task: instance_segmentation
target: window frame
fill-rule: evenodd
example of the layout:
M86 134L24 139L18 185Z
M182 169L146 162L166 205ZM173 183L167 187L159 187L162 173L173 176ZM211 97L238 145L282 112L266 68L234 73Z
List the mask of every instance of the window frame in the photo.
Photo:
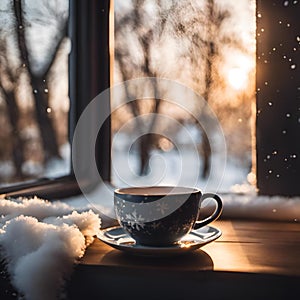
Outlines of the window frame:
M256 168L258 195L277 196L286 196L291 197L300 195L300 187L299 183L300 173L300 144L299 140L300 122L300 57L296 50L300 50L299 34L297 24L299 25L299 16L300 7L299 3L283 3L283 1L270 1L256 0L256 19L257 23L256 34L257 47L256 62L256 147ZM293 64L297 65L293 70L290 66Z

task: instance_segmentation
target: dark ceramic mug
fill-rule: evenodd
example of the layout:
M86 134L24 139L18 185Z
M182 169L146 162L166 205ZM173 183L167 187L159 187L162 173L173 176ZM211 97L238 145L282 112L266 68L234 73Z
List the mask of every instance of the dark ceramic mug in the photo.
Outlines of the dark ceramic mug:
M150 187L135 187L116 189L114 193L114 205L117 218L120 224L138 244L152 246L164 246L171 245L177 242L192 230L205 226L218 218L222 212L223 206L222 200L218 195L211 193L202 194L199 189L186 187L179 187L154 186ZM216 203L216 207L214 211L210 216L203 220L198 220L202 201L208 198L212 198Z

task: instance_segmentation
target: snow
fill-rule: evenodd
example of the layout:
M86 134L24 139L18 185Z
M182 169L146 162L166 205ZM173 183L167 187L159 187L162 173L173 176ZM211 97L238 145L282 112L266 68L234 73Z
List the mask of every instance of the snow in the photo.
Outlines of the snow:
M63 290L63 286L65 281L71 274L74 264L79 258L83 256L86 248L93 240L100 228L101 222L99 216L90 210L78 212L71 205L57 201L51 203L45 200L36 197L31 199L8 199L0 198L0 254L5 260L12 283L19 293L29 300L51 299L57 299L59 295Z
M138 166L138 157L136 153L127 153L124 149L124 145L121 147L113 147L112 152L112 182L116 187L152 185L176 185L180 182L181 185L190 186L196 186L205 192L229 192L234 185L239 184L244 184L247 180L247 176L249 172L246 168L233 159L224 157L223 153L216 153L212 158L212 164L211 171L208 177L204 179L200 177L202 160L196 152L191 149L185 147L181 153L174 150L166 152L156 150L151 152L150 167L150 173L146 176L140 176L137 174ZM222 161L224 158L226 162Z
M71 161L71 148L69 143L64 143L60 148L60 154L62 159L52 159L47 162L46 169L43 175L46 177L53 178L67 175L70 171Z
M5 178L3 179L10 178L14 173L14 167L12 161L0 161L0 177ZM1 187L1 183L0 181L0 185Z
M234 218L258 220L271 221L300 222L300 197L271 196L258 196L255 188L248 184L244 184L240 185L236 185L232 187L232 192L222 195L223 202L224 204L223 217L228 218Z
M70 173L71 165L71 148L68 142L62 145L61 145L59 150L60 152L61 158L53 158L48 160L44 167L41 162L36 161L33 159L29 159L24 162L22 166L22 170L25 175L29 175L38 178L54 178L66 176ZM5 161L0 161L0 180L0 187L5 187L16 184L16 182L9 182L14 176L14 166L12 160L7 160ZM29 130L24 131L24 136L28 136L34 134L34 131L29 128Z

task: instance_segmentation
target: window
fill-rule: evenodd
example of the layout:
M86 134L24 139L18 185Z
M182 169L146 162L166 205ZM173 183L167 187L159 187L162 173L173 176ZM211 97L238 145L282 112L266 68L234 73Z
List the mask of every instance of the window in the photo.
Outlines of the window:
M36 109L33 106L35 97L42 95L50 101L63 107L63 112L55 106L49 105L40 109L48 116L61 115L58 120L51 119L52 125L56 127L55 136L64 147L66 156L65 161L59 158L54 164L60 168L60 172L54 172L53 167L49 173L42 165L55 141L46 133L45 124L41 125L34 116L26 116L33 124L34 130L27 125L27 119L21 124L13 123L20 126L16 135L12 134L13 130L10 126L5 125L1 134L6 136L9 142L1 144L0 148L4 158L4 166L11 169L12 177L5 169L6 179L0 176L1 183L0 194L15 195L31 195L36 194L45 198L62 197L80 193L74 174L71 159L71 148L69 144L72 140L75 127L80 115L88 103L100 92L109 86L108 20L109 10L109 1L91 1L87 3L83 1L54 1L30 1L9 1L1 2L1 21L15 31L9 49L10 56L1 55L1 59L12 59L15 68L22 76L13 88L17 89L13 98L20 102L26 100L27 109L33 109L30 113L34 115ZM37 140L45 133L45 137L51 141L44 149L41 142L29 142L27 147L38 147L43 149L36 154L30 149L25 153L32 161L41 158L38 162L41 166L38 172L30 174L30 179L26 176L19 179L13 174L17 168L14 165L13 156L19 157L21 149L11 145L22 132L30 138L34 134L38 135ZM29 67L36 68L50 63L48 61L56 50L61 60L54 62L48 77L44 74L40 75L41 70L35 70L41 80L40 86L32 83L33 79L28 68L27 61L23 62L28 54ZM105 138L99 137L99 148L97 161L109 163L109 159L103 159L109 152L109 137ZM1 122L6 124L9 114L6 110L4 91L1 87L0 114ZM7 75L3 70L1 74L6 88L10 88ZM109 168L102 165L101 170L102 176L108 178L108 172ZM18 42L26 44L28 53L20 50ZM21 171L26 170L26 161L21 160ZM12 2L19 6L16 15ZM5 25L1 31L1 36L5 36ZM10 154L10 149L19 152ZM7 45L1 42L1 49ZM107 123L107 131L109 131L109 121ZM1 63L2 69L7 65ZM62 42L66 47L60 47ZM51 160L45 160L46 165ZM32 163L28 166L38 165ZM104 129L102 135L106 134Z
M299 195L299 186L297 180L300 171L299 160L300 147L299 138L299 38L297 13L299 9L298 1L224 1L174 1L170 2L152 1L133 1L129 2L115 1L115 47L114 80L118 82L143 77L152 77L165 78L178 81L200 94L216 114L224 132L227 149L227 163L222 184L219 188L216 181L208 179L217 177L213 170L222 169L222 164L210 166L211 161L218 160L218 150L212 155L214 143L207 143L207 136L214 136L213 132L202 133L201 122L206 122L200 98L195 97L195 107L187 103L192 99L187 99L182 95L181 103L188 111L182 111L177 107L161 99L169 99L164 90L166 86L134 86L136 80L124 87L123 95L111 99L117 102L118 109L112 113L112 130L116 137L112 144L112 178L118 185L139 184L176 183L178 173L183 172L178 153L178 139L184 156L190 157L190 166L187 176L196 171L200 176L196 184L202 188L217 189L224 192L233 191L243 191L242 183L250 183L262 195L273 195L294 196ZM177 125L172 129L172 125L164 123L165 127L156 120L155 115L161 113L169 116ZM149 95L147 100L138 99L137 92L144 88L155 89ZM198 166L190 146L194 143L199 151L200 161ZM130 101L122 106L118 105L122 96L126 99L135 97L138 101ZM190 139L192 143L182 146L187 135L195 135ZM149 134L143 128L148 126ZM196 114L198 122L192 117ZM154 113L152 120L149 113ZM187 182L192 182L188 176ZM189 164L188 158L184 163Z
M229 166L235 168L232 174L236 177L222 190L228 192L228 187L234 183L255 182L257 173L258 192L263 195L300 195L296 182L299 174L299 144L297 140L299 129L299 67L299 34L296 30L298 22L296 16L299 9L298 1L274 1L266 3L245 0L237 2L207 1L207 7L202 3L187 1L185 9L181 9L185 1L162 2L161 8L147 1L131 1L140 4L137 10L121 1L115 1L115 56L110 65L109 40L109 1L70 2L69 34L72 46L70 55L69 76L70 109L69 114L69 138L72 140L76 125L89 103L102 91L109 87L109 67L114 66L115 70L113 82L120 82L139 76L162 77L180 81L199 94L212 93L209 97L212 110L219 109L218 115L227 139L228 152L230 156ZM95 170L91 165L95 160L86 154L96 154L96 162L103 181L111 181L118 185L131 184L134 177L126 179L127 167L117 170L119 160L124 164L124 153L129 157L135 179L143 179L139 184L144 184L149 172L146 165L156 164L157 154L164 158L164 163L174 168L180 147L188 151L191 145L185 144L182 136L192 136L199 153L218 149L216 145L208 144L208 150L203 146L208 136L184 108L162 100L158 108L162 112L174 113L172 119L178 121L178 129L186 128L187 132L180 132L176 128L170 129L170 135L149 132L139 136L128 145L128 137L134 123L129 123L124 127L128 117L135 114L134 109L138 109L145 115L156 109L155 101L158 91L150 85L151 97L143 100L144 105L137 107L134 101L131 106L119 105L125 93L134 91L137 86L128 85L128 92L123 84L113 89L112 101L118 100L118 110L113 109L110 117L110 95L106 94L91 115L83 139L74 154L73 162L82 172L80 187L86 183L88 189ZM210 37L207 31L203 37L198 34L201 30L193 27L198 25L198 13L203 11L207 14L211 13L221 25L216 29L214 24L209 24L216 30L220 30L223 34L214 33L213 37L226 42L225 50L217 49L221 52L229 49L226 55L214 58L219 62L228 58L226 68L218 68L203 56L198 54L196 46L202 42L208 55L216 55L216 40ZM49 197L53 191L53 183L58 184L62 179L45 180L45 185L41 188L41 181L31 182L22 186L28 188L25 192L36 193ZM79 192L73 170L74 164L64 179L71 183L68 193L65 185L63 189L56 189L54 194L61 196ZM239 29L233 16L242 17L236 11L244 7L250 22L245 31ZM102 120L103 124L96 142L96 149L86 153L91 141L88 136L98 136L98 131L95 125L108 111L108 117ZM212 82L206 77L205 72L198 73L194 70L203 65L215 75L219 81ZM237 100L230 102L231 97L216 98L213 87L217 83L222 92L226 91ZM19 193L20 186L3 187L0 193ZM151 60L147 49L148 38L156 38L154 46L161 48L151 50ZM285 29L271 39L271 28L281 25ZM234 30L227 36L223 31L223 24L234 24ZM110 154L110 125L117 138L112 137L112 165ZM145 144L152 149L145 151L147 158L137 155ZM169 35L163 35L163 28L153 26L159 21L163 23ZM129 51L128 44L139 48L135 56ZM285 80L280 81L274 75L286 71ZM247 44L236 48L235 38ZM199 22L203 28L210 28L200 23L212 18L202 17ZM256 116L251 120L252 109L256 103ZM170 177L164 176L161 184L169 183ZM135 23L138 19L147 20L147 24ZM205 164L200 164L200 171L206 173ZM119 36L125 33L129 35L126 41ZM191 16L179 14L184 11L191 12ZM163 59L175 54L175 60ZM180 66L179 71L172 70L173 65ZM277 129L286 136L282 139L278 134ZM134 18L127 18L127 14L134 14ZM279 92L274 89L274 85L279 86ZM148 158L154 153L154 161ZM186 62L195 60L195 65ZM150 28L156 28L157 32L152 32ZM257 142L253 144L251 134ZM122 147L127 151L120 154ZM257 169L253 171L252 161ZM193 53L193 58L186 54ZM142 167L142 159L146 167ZM247 88L242 87L247 82Z
M68 54L70 43L67 37L68 11L68 1L62 1L59 6L55 1L42 1L37 4L31 1L2 1L1 6L1 51L0 98L1 142L0 157L0 186L6 186L33 180L44 177L51 177L64 176L70 173L70 148L68 138L68 114L69 110L68 85Z
M132 80L128 84L124 84L123 94L116 92L116 97L112 96L112 128L113 132L112 155L112 180L117 186L162 184L177 184L179 179L183 185L196 185L205 190L216 190L228 193L235 184L244 184L254 177L252 170L252 136L254 130L255 76L255 1L249 0L235 2L231 1L121 1L115 0L115 46L114 79L116 83ZM157 77L156 81L149 85L138 78ZM139 99L139 93L147 88L149 93L142 96L148 99ZM217 131L218 125L213 123L218 123L223 132ZM169 117L163 120L162 115ZM129 101L132 97L137 101ZM177 91L172 95L172 89ZM212 114L216 114L214 121ZM185 86L180 88L179 83Z

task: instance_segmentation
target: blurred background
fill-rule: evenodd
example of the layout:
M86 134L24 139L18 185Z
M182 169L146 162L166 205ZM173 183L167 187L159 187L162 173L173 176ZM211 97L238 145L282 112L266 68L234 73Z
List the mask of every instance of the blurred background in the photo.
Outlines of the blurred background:
M0 129L0 186L4 186L43 177L53 177L67 175L70 171L70 151L68 133L68 114L70 105L68 95L68 55L70 46L67 37L68 11L68 0L58 1L54 0L37 2L32 0L20 1L2 0L0 4Z
M118 102L118 109L113 111L112 120L113 137L117 135L112 148L112 177L116 185L174 184L182 171L180 164L181 159L176 144L181 146L183 156L190 157L190 173L198 173L198 185L202 188L208 184L213 160L222 159L213 156L212 146L208 139L216 133L204 131L200 124L206 117L203 113L203 99L216 115L225 135L228 157L221 190L227 191L236 185L255 182L255 172L252 172L253 146L252 138L255 102L255 22L255 1L250 0L234 1L207 0L155 1L140 0L125 1L115 0L114 57L114 84L142 77L153 77L169 79L185 85L203 98L187 99L182 95L182 106L190 109L186 110L179 106L164 100L165 92L157 83L145 88L153 95L153 99L133 101L122 106L126 99L135 98L139 87L130 84L124 87L123 99L113 96L113 101ZM134 143L130 137L135 130L150 131L159 126L166 135L152 134L141 135ZM159 122L155 116L161 113L182 124L182 131L171 124ZM191 143L187 137L186 130L192 136L200 158L200 164L196 164ZM209 188L215 188L220 182L209 180ZM153 117L136 118L153 112ZM134 119L130 126L123 126ZM187 177L186 184L190 181ZM167 127L167 131L161 127Z
M132 79L144 77L155 77L173 80L186 86L202 97L216 115L224 132L227 149L227 164L221 190L228 191L238 184L255 182L252 164L254 154L252 141L255 100L255 0L232 1L208 0L174 0L170 1L156 0L114 0L114 61L112 65L113 83L117 84ZM70 42L67 37L68 9L68 0L18 1L2 0L0 7L0 187L44 177L56 177L69 174L71 154L69 136L68 57L70 50ZM198 121L205 117L199 98L187 99L182 94L182 106L165 101L163 88L156 84L146 87L152 95L151 99L134 101L126 104L127 97L135 97L137 87L126 85L122 94L112 98L112 107L119 107L112 112L112 182L119 187L134 184L171 184L180 176L182 155L190 159L191 169L198 174L200 187L207 184L211 171L213 156L212 146L209 142L209 136L213 136L215 132L206 132ZM166 134L147 134L134 141L130 138L133 130L149 131L158 126L165 127ZM165 114L182 125L183 131L166 123L161 123L155 118L155 114ZM192 136L201 161L195 167L190 140L186 138L186 131ZM183 108L188 101L193 109L193 115ZM147 122L137 116L148 115ZM179 155L178 144L185 151ZM210 181L211 186L218 183Z

